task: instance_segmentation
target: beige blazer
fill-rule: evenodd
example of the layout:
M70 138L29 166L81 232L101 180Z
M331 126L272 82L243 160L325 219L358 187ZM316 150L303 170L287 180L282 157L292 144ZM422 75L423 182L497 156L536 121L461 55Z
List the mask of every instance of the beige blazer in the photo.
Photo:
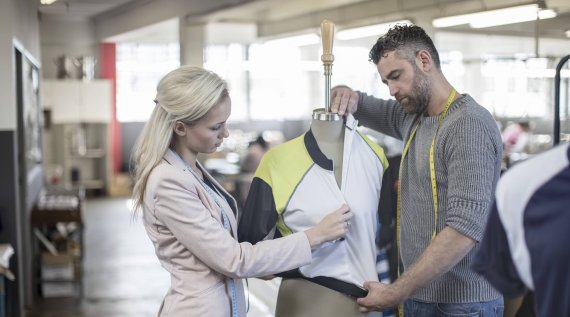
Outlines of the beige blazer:
M237 230L236 217L225 199L218 199L227 214L231 227L231 233L224 229L220 209L197 178L187 170L185 165L175 152L168 150L161 161L150 174L146 188L143 206L143 222L148 235L154 245L156 254L161 264L171 275L171 286L163 301L158 316L186 317L195 316L227 317L231 316L229 277L236 278L238 316L242 317L246 316L244 290L240 278L268 275L296 268L311 263L311 250L306 235L301 232L280 239L264 241L254 244L236 242ZM222 187L207 173L203 174L218 188L223 191ZM235 200L231 200L237 211Z

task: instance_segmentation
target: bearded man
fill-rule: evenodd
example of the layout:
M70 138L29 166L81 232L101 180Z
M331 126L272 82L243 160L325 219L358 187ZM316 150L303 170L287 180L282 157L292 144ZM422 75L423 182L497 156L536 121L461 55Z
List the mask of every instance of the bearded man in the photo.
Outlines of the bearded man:
M396 25L377 41L369 53L370 60L376 65L382 81L396 100L382 100L345 87L335 87L332 92L332 111L342 115L350 111L364 126L404 141L399 181L397 235L401 264L400 277L391 285L367 281L368 297L357 299L362 311L382 310L402 304L405 316L466 316L476 312L478 316L503 316L503 301L501 294L470 268L483 234L501 168L502 146L500 133L492 115L469 95L457 92L442 73L438 53L432 41L422 28L414 25Z

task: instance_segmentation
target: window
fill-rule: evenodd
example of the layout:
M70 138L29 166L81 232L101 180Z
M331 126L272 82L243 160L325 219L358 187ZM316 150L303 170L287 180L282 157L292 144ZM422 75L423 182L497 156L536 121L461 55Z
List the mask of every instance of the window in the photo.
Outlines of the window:
M180 65L179 50L179 43L165 44L153 44L121 43L116 45L117 59L117 119L121 122L142 122L147 121L155 105L154 101L156 94L156 87L160 79L167 73Z
M246 56L247 50L246 46L239 44L231 44L227 45L211 45L206 48L204 53L205 59L205 63L204 67L214 72L223 78L227 82L232 103L232 111L229 121L242 121L247 119L248 115L248 100L249 96L248 89L248 76Z

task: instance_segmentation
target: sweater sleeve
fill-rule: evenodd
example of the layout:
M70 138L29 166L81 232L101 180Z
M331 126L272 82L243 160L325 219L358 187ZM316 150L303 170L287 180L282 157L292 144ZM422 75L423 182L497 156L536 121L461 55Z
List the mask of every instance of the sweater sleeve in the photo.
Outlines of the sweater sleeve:
M496 142L488 128L488 124L481 118L466 116L457 121L451 128L445 148L445 154L448 173L447 208L446 224L462 234L479 242L482 238L492 199L498 171L495 167L500 158L501 153L497 149Z
M397 101L391 99L387 100L377 98L358 91L359 95L359 98L357 110L354 114L354 117L359 120L360 124L368 128L372 129L400 140L403 140L404 121L407 116L397 102Z

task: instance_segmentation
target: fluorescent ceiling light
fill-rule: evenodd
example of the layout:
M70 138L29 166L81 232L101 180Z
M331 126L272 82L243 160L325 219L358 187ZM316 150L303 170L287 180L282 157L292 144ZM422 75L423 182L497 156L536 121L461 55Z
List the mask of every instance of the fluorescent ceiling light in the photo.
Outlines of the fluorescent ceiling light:
M431 22L433 26L439 28L461 25L468 24L473 28L483 28L501 25L532 21L537 19L537 11L539 19L547 19L556 17L556 12L550 9L540 10L539 9L537 4L529 4L531 5L526 5L508 8L480 12L447 17L435 19Z
M288 37L272 40L271 40L264 43L270 45L287 46L302 46L311 45L319 43L320 39L316 34L312 33L308 34L301 35Z
M375 36L380 36L386 33L389 29L391 27L397 24L409 24L413 23L409 20L401 20L397 21L367 26L348 29L342 30L338 32L336 38L340 40L348 40L361 38Z
M57 1L58 0L40 0L40 4L45 5L49 5Z

